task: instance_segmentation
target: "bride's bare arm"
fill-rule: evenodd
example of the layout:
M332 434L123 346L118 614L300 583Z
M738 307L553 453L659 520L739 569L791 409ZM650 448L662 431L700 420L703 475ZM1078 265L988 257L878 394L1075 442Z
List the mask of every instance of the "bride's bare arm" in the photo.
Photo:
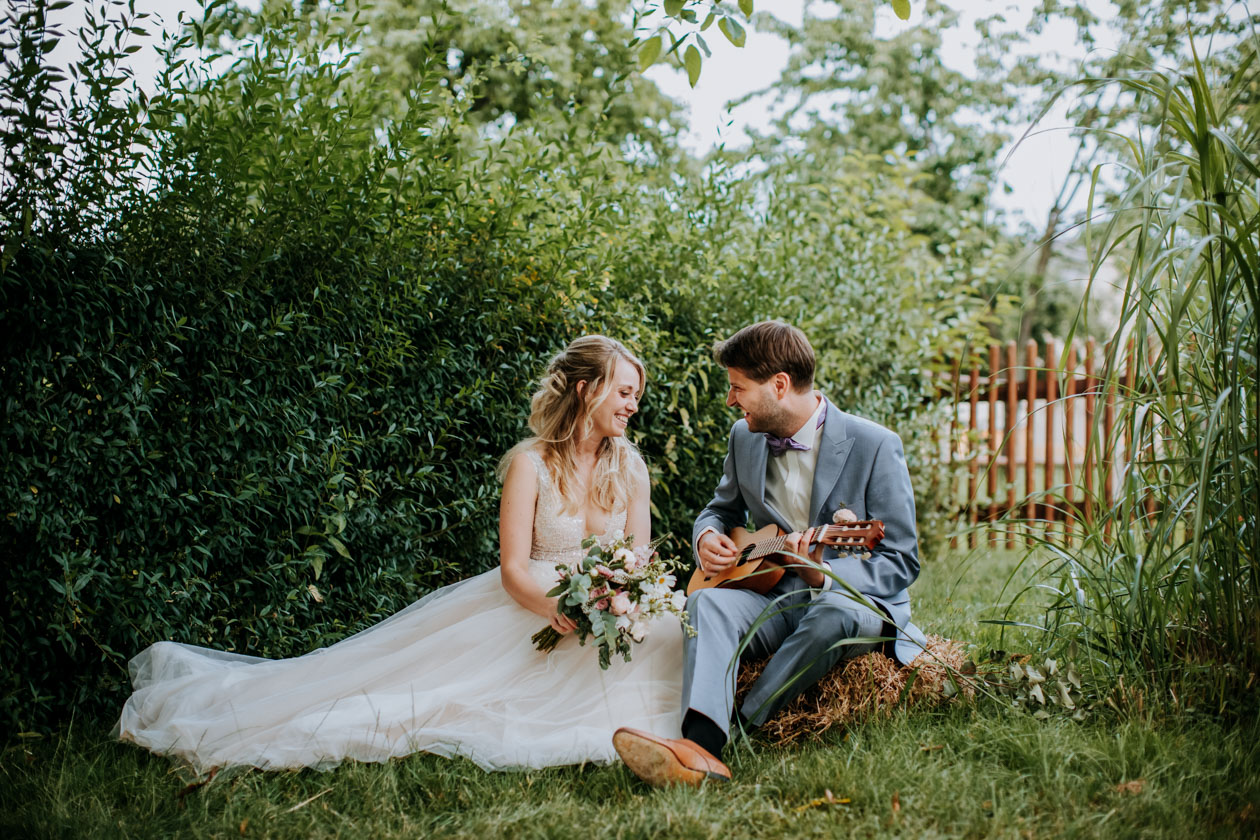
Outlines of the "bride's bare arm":
M628 509L625 533L633 536L635 546L643 545L651 542L650 491L650 478L645 462L640 458L635 458L634 469L636 481L636 488Z
M546 619L561 633L567 633L576 627L571 620L556 614L556 598L548 598L543 588L529 573L528 568L537 493L537 476L533 463L525 454L519 453L513 459L506 474L500 508L500 551L502 582L505 590L520 605Z

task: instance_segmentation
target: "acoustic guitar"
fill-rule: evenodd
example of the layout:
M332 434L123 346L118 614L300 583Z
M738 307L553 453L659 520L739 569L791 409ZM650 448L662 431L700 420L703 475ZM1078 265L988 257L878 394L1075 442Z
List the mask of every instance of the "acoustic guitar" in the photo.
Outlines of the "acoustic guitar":
M749 589L765 595L778 583L785 572L782 563L800 562L793 557L783 555L786 533L775 524L770 524L754 532L736 527L729 535L739 551L737 562L723 572L708 574L697 568L690 580L687 589L688 594L702 589L718 587ZM820 544L837 547L842 554L866 553L883 539L885 529L881 520L863 520L817 527L809 545Z

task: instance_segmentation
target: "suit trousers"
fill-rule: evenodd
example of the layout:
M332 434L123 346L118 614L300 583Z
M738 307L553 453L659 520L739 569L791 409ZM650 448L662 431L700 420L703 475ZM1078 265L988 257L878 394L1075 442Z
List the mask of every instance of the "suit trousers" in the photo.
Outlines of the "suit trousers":
M734 661L742 639L755 624L757 627L740 658L771 658L740 706L741 716L751 725L760 726L793 697L819 680L840 660L859 656L880 647L886 634L886 616L853 599L847 592L830 589L817 594L795 575L789 574L767 595L740 589L719 588L700 590L687 598L688 619L697 634L684 636L683 713L698 712L716 723L728 737L734 705L738 664Z

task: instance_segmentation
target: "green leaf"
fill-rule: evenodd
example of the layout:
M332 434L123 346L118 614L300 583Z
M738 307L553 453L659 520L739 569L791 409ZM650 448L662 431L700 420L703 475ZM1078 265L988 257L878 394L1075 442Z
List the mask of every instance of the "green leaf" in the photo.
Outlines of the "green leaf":
M665 0L664 5L665 14L670 17L678 17L684 5L684 0Z
M663 43L661 37L653 37L644 42L640 50L638 60L638 64L640 72L644 72L655 63L661 52L663 47Z
M700 75L702 62L701 56L699 50L693 45L689 45L684 54L684 64L687 71L690 86L694 88L698 81Z
M329 542L340 555L347 559L351 559L351 556L346 546L341 540L334 536L329 536Z
M893 9L898 18L902 20L908 20L910 16L911 8L909 0L891 0Z
M753 0L739 0L738 4L741 11L747 18L752 16L754 9L754 4Z
M719 22L719 28L726 37L734 46L742 48L745 44L746 40L746 32L740 23L730 17L723 17Z
M700 27L700 31L704 31L711 26L717 16L712 12L708 13Z

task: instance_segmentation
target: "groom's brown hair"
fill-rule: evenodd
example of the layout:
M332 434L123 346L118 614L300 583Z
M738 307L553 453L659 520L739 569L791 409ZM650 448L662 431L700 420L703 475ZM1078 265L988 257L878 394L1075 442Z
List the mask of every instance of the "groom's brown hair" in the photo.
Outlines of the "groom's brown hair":
M781 371L790 377L794 390L799 392L812 388L816 362L813 349L802 330L779 320L757 322L743 328L726 340L717 342L714 347L714 360L724 368L735 368L759 383L765 382Z

